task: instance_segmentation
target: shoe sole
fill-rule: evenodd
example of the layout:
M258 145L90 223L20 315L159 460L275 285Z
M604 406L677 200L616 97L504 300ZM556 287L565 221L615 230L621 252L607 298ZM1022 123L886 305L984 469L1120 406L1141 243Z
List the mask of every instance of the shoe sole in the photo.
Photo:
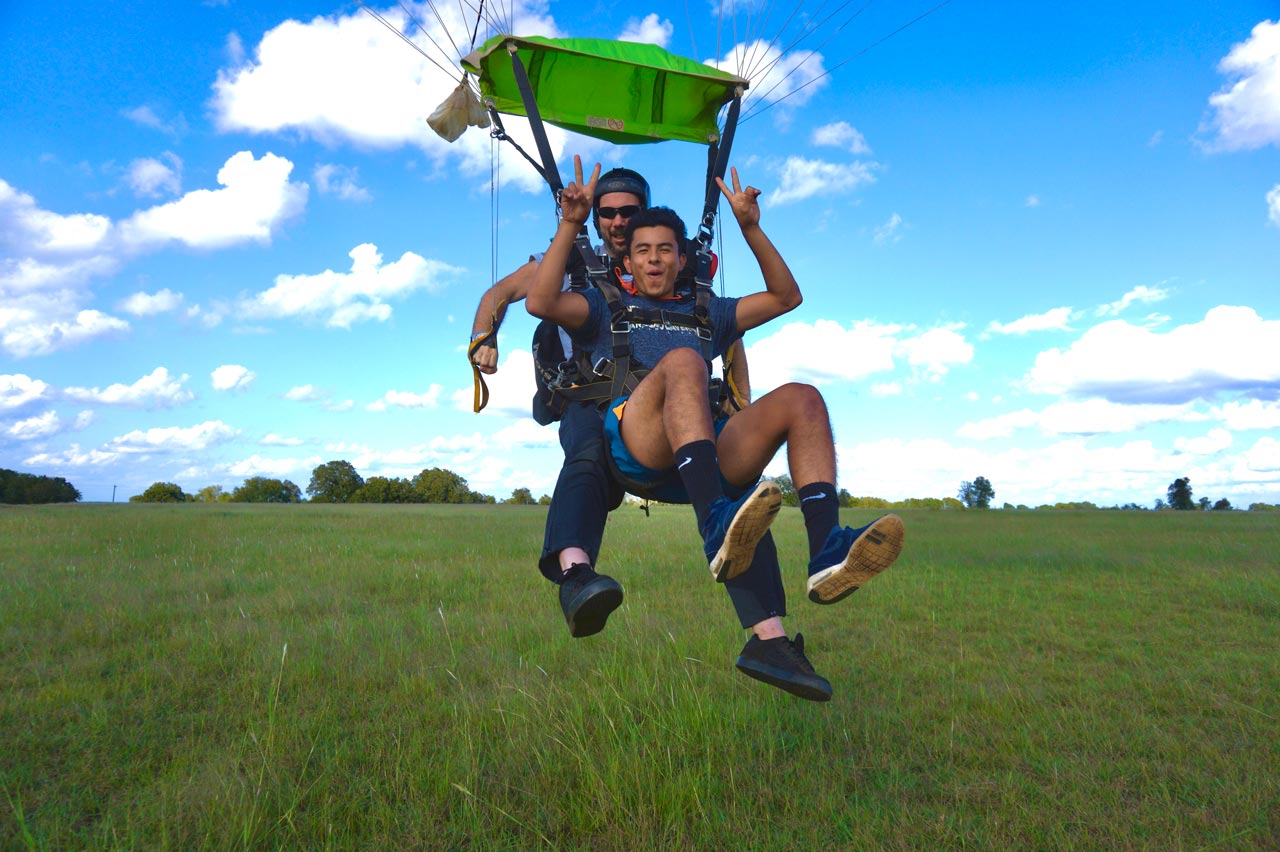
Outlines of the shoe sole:
M775 687L804 699L819 702L829 701L833 695L830 683L820 676L793 672L739 655L736 663L737 669L747 676Z
M781 506L781 491L773 481L767 480L758 484L751 495L738 510L725 533L725 538L709 566L715 581L722 582L735 578L747 570L752 562L757 544L771 525Z
M877 519L856 539L842 563L823 570L808 579L808 596L810 601L819 604L833 604L844 599L890 567L900 554L905 540L905 529L902 521L898 516L890 514Z
M603 630L610 614L623 602L623 591L620 585L610 578L602 577L586 585L572 601L566 612L566 618L571 636L575 638L580 638L596 634Z

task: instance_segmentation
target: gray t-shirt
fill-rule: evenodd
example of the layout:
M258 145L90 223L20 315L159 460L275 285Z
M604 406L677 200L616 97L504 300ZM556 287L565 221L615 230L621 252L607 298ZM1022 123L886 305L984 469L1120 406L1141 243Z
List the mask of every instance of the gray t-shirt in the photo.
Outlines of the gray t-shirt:
M659 317L652 322L640 322L633 319L631 325L631 348L634 367L652 368L671 350L682 346L701 349L695 328L667 323ZM587 321L571 335L578 348L589 352L592 365L602 358L612 358L612 334L610 330L610 313L606 299L599 290L593 289L583 293L589 302L590 312ZM737 297L721 298L712 293L708 306L713 327L712 342L712 358L722 356L732 343L741 338L736 321ZM628 295L623 293L624 304L660 310L668 314L693 315L695 304L692 298L668 301Z

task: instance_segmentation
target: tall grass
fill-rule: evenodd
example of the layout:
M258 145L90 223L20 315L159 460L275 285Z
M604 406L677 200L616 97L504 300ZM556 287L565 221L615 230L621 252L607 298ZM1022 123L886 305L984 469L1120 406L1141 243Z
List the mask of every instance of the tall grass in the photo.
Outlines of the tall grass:
M725 594L709 579L687 509L620 510L609 523L604 568L626 586L626 601L599 636L570 640L552 589L535 571L545 509L520 507L128 505L0 509L0 841L5 849L331 849L568 850L834 848L863 849L1274 849L1280 828L1280 517L1237 513L907 513L908 549L890 572L837 607L814 607L803 598L804 533L798 512L784 511L775 525L792 607L787 626L804 632L812 661L837 689L832 703L814 706L740 676L732 666L743 639Z

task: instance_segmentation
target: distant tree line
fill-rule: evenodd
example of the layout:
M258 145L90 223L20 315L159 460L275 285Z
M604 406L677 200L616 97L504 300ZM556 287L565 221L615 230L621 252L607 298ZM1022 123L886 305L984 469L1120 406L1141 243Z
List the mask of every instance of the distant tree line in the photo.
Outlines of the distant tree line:
M0 468L0 503L13 504L40 504L70 502L78 502L81 498L80 492L64 478L38 475Z
M365 480L347 460L333 460L315 467L305 492L312 503L418 503L493 504L500 502L493 497L472 490L465 479L452 471L441 468L424 469L412 478L373 476ZM229 493L216 485L206 486L194 494L187 494L176 484L169 482L155 482L141 494L131 497L130 502L222 502L297 503L302 501L302 490L289 480L254 477ZM529 488L517 488L501 503L523 505L550 504L550 496L544 495L535 500Z

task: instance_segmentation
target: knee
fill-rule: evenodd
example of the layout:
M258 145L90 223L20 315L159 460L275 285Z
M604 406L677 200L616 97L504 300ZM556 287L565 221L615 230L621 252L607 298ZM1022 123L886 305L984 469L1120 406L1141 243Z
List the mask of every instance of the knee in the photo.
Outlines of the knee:
M808 384L792 382L782 386L774 392L781 395L788 409L792 410L805 419L827 416L827 408L821 392L815 387Z
M697 350L687 347L680 347L672 350L662 357L658 364L656 369L671 375L687 375L696 374L704 378L708 376L707 365Z

